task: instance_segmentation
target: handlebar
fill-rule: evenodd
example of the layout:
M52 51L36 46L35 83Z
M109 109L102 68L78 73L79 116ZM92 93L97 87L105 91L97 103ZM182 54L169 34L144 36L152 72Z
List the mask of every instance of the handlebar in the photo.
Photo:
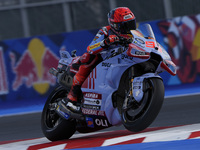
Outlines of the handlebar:
M123 37L119 37L119 44L123 45L124 46L128 47L128 44L132 43L133 39L131 38L127 39Z
M73 79L74 78L69 75L65 73L67 72L65 71L59 72L58 70L54 68L50 68L49 71L49 73L56 77L57 78L57 82L61 85L65 87L71 87Z
M59 72L57 72L59 71L54 68L50 68L49 71L49 73L57 77Z

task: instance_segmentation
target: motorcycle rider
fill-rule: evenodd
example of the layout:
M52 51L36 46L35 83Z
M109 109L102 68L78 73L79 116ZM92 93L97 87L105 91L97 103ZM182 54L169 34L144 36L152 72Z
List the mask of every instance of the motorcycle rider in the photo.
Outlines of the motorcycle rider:
M134 15L130 9L126 7L119 7L112 10L108 13L108 26L105 26L100 29L91 43L87 48L87 52L83 54L77 62L71 66L70 71L75 73L75 75L73 79L73 83L70 91L68 94L67 98L63 99L62 98L61 104L65 109L71 112L76 113L81 113L80 105L81 99L81 87L83 83L89 75L94 68L102 61L106 59L107 55L107 52L115 47L119 46L120 38L124 38L128 40L128 39L132 38L131 33L130 35L130 30L136 30L136 20Z

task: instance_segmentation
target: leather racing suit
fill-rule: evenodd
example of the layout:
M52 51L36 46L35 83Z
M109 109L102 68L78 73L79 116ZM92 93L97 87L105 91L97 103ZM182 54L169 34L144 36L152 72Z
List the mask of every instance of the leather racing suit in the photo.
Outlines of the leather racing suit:
M77 63L72 65L71 69L74 70L78 70L75 75L73 79L73 83L70 91L67 97L67 99L73 102L80 102L81 100L81 87L84 82L91 72L99 63L108 58L110 54L110 50L116 47L121 46L115 42L119 41L119 39L115 34L111 28L110 26L105 26L98 31L95 37L88 47L87 48L87 52L83 54L77 62ZM115 43L117 44L112 44Z

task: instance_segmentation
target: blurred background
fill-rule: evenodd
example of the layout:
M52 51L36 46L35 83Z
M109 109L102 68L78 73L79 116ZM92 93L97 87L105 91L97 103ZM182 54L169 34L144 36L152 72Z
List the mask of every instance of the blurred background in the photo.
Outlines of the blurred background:
M108 25L107 18L107 13L113 8L125 6L130 8L134 13L139 24L146 23L151 24L157 40L169 53L173 61L179 68L176 76L172 76L166 72L160 75L163 79L166 90L166 96L177 94L190 93L200 93L200 12L200 0L122 0L0 0L0 115L31 111L41 111L46 100L51 91L56 87L56 79L48 73L49 68L57 66L59 58L59 50L66 49L70 52L75 49L78 55L82 55L98 31L103 26Z
M166 19L174 17L188 15L192 15L200 13L200 0L145 0L0 0L0 40L17 38L48 34L52 34L64 32L68 32L89 29L95 29L105 25L107 25L107 13L112 9L116 7L122 6L126 6L130 8L134 13L138 22L162 19Z

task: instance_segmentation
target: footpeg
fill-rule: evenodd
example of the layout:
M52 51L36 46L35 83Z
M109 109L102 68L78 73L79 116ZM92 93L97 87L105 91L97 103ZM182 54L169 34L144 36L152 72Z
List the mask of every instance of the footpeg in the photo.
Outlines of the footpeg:
M65 119L69 120L70 119L84 120L85 119L83 115L84 114L78 114L73 112L66 108L67 107L63 105L61 101L60 102L59 101L56 109L56 113L57 111L58 115Z

